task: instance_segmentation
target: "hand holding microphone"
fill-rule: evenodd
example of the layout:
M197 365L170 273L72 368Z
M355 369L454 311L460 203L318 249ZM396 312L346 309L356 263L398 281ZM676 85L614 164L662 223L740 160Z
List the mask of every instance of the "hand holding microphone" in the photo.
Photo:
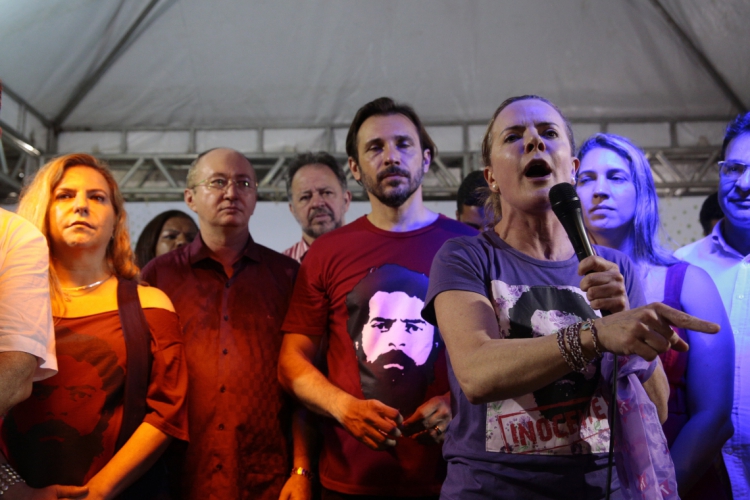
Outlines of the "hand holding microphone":
M719 325L699 319L660 303L656 303L630 310L623 277L617 265L596 255L584 227L580 201L574 187L566 182L552 187L549 194L552 209L562 224L580 261L579 274L585 275L579 287L586 292L592 308L600 310L603 318L597 321L600 342L605 351L626 355L637 354L649 361L671 348L685 352L689 347L671 328L671 326L709 333L719 332Z
M553 186L550 191L549 197L553 211L563 226L569 238L580 263L578 273L584 277L581 282L580 287L585 292L592 308L599 310L603 316L629 309L629 304L624 284L624 279L617 265L597 256L589 240L583 221L581 203L574 187L566 182Z

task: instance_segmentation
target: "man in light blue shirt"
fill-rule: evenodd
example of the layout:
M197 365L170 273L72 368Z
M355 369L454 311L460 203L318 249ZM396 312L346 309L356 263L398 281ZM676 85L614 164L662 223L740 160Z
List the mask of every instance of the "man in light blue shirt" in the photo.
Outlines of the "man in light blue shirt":
M707 237L684 247L675 252L675 256L705 269L715 281L730 319L735 338L735 372L732 420L735 430L734 436L728 440L722 451L732 486L734 499L750 498L750 113L744 113L729 124L722 146L718 198L725 216Z

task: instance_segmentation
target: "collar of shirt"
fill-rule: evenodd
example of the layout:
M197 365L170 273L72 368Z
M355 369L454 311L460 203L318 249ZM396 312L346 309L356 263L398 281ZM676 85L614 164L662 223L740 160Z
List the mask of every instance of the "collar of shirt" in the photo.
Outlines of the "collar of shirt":
M199 262L206 259L214 260L211 255L211 251L203 241L200 233L189 245L188 249L189 261L192 266ZM248 232L248 239L243 251L243 257L247 258L256 262L261 262L260 251L258 246L254 241Z
M717 248L729 256L743 261L746 257L741 254L727 243L723 236L723 227L725 219L723 219L715 225L710 236L712 242L715 248Z
M295 254L292 258L299 260L305 255L310 248L310 246L303 237L299 242L292 247Z

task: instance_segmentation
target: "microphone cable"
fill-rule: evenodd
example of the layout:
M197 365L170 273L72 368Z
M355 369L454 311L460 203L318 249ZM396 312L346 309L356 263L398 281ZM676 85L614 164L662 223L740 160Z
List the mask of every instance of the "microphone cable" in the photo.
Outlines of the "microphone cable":
M564 182L551 187L549 194L549 198L552 210L560 221L566 232L577 256L579 261L596 254L589 240L587 232L583 223L581 203L574 186ZM608 457L606 500L610 500L611 490L612 471L614 463L614 436L616 427L615 423L617 400L618 356L613 353L612 392L608 410L610 437ZM610 311L600 310L602 317L610 315Z

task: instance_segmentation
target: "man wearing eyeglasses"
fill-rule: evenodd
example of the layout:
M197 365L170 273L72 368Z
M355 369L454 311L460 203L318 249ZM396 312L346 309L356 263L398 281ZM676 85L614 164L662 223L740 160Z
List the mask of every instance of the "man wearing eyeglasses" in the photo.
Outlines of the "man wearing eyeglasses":
M199 155L189 170L184 197L186 205L198 215L200 234L192 243L153 260L143 270L143 279L169 295L180 318L189 370L189 391L188 400L190 443L187 450L172 450L171 456L178 459L180 497L188 499L227 498L279 499L282 489L295 492L295 498L310 498L310 483L303 473L311 468L302 452L292 462L297 473L290 477L287 432L291 411L276 378L278 356L281 343L280 327L289 303L298 266L295 261L254 242L249 232L248 223L257 202L257 177L249 161L237 151L219 147Z
M734 498L750 498L750 382L750 284L750 112L737 117L727 128L721 153L718 199L725 216L708 236L675 252L675 256L705 269L715 281L730 319L735 338L735 378L732 416L735 432L723 448L723 456L730 479Z

